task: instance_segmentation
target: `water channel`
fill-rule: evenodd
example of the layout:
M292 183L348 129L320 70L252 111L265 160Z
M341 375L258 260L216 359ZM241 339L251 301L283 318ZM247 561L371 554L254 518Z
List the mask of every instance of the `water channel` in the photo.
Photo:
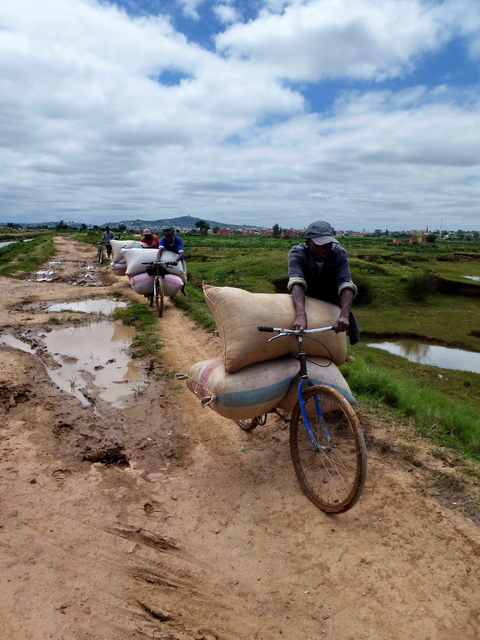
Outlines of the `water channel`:
M392 354L402 356L412 362L448 369L452 369L476 373L480 373L480 353L471 352L465 350L423 343L412 339L405 339L392 341L376 340L370 339L367 343L368 346L385 350Z

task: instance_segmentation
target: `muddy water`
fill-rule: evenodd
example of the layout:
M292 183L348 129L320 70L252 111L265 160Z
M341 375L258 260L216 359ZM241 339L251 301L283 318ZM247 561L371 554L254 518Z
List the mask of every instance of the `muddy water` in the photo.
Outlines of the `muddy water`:
M63 390L75 396L85 406L91 404L90 395L97 396L118 408L123 408L125 400L144 385L142 376L136 365L128 355L127 349L135 330L119 323L107 322L94 322L84 326L55 329L48 334L40 336L48 351L58 366L47 368L47 372L54 383ZM5 334L0 337L0 343L35 355L36 351L30 345L9 334Z
M74 302L64 302L51 305L45 310L48 312L53 312L70 311L88 313L94 313L108 315L118 308L124 308L128 305L124 302L120 302L109 299L93 299Z
M480 353L471 352L459 349L447 347L443 347L409 339L404 339L393 342L378 340L369 340L367 346L383 349L393 354L402 356L413 362L443 368L459 370L480 373Z
M136 366L127 353L127 347L134 333L134 329L118 323L104 322L96 322L80 327L71 327L54 330L43 338L45 344L49 352L59 364L58 368L47 369L50 377L60 388L74 395L84 404L89 404L88 395L93 392L99 393L99 397L119 408L123 407L123 400L134 393L135 388L142 384L142 377Z

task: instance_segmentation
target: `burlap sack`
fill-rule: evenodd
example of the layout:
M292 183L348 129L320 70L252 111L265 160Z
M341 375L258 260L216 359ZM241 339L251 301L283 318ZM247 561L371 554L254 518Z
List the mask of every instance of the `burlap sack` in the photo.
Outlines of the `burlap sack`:
M299 362L289 355L273 360L247 366L234 373L225 373L222 358L203 361L193 365L186 376L176 376L186 379L188 388L201 400L202 406L207 406L225 418L236 420L253 418L269 411L275 407L281 408L291 412L298 398L297 391ZM355 402L348 385L337 367L325 358L311 357L307 365L309 375L314 384L324 384L340 391L350 403ZM332 406L322 402L322 408L324 412L331 410Z
M226 373L222 358L200 362L192 366L186 376L176 376L186 378L187 387L201 400L202 406L207 406L223 417L234 420L253 418L267 412L276 406L287 391L294 375L298 368L298 363L293 358L288 357L251 365L233 373Z
M296 316L291 296L287 294L274 294L252 293L236 288L204 285L203 288L206 301L215 319L223 352L223 357L226 371L231 373L251 364L277 358L288 353L299 351L296 337L286 336L267 342L273 334L258 331L257 327L261 325L288 328L292 328ZM345 361L347 350L346 333L337 334L333 331L311 335L316 339L304 337L304 351L309 355L327 357L338 365ZM339 307L329 303L306 297L306 310L310 329L333 325L340 313Z
M307 363L307 370L310 380L315 385L325 385L334 388L342 394L350 404L355 404L356 401L352 394L348 384L335 364L324 358L309 357ZM295 404L298 399L298 384L300 379L297 374L293 379L287 392L284 397L280 400L277 406L280 409L292 412ZM321 401L322 412L326 413L336 408L337 404L326 401ZM306 408L309 413L314 411L313 402Z

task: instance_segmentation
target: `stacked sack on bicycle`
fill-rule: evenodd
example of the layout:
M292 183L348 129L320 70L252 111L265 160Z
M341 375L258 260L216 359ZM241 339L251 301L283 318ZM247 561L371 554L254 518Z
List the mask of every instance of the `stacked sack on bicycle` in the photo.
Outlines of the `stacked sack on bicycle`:
M112 261L110 264L110 268L114 271L116 275L125 275L126 269L127 267L125 258L122 252L123 249L138 248L143 247L139 241L129 240L111 240L110 242L112 249Z
M223 417L234 420L250 419L276 408L292 411L297 399L299 361L290 354L299 352L296 336L285 336L269 342L270 334L258 331L257 326L293 327L295 313L290 294L255 294L237 288L203 285L206 301L215 319L223 357L200 362L192 366L186 375L177 376L186 379L187 386L200 400L202 406L208 406ZM314 383L327 385L337 390L351 403L355 402L348 385L337 366L345 362L347 353L346 334L329 331L317 335L315 340L304 337L303 346L308 358L307 366L309 377ZM334 325L340 309L333 304L306 297L306 310L311 328ZM327 412L330 407L326 406L322 409Z
M121 251L126 263L125 275L129 277L130 284L136 293L147 296L153 294L153 283L156 272L153 264L157 259L158 249L144 248L123 248ZM164 294L167 296L173 296L181 290L186 281L186 275L181 261L178 265L168 265L168 273L163 277L164 285ZM176 253L168 251L162 251L160 262L174 262L178 257Z

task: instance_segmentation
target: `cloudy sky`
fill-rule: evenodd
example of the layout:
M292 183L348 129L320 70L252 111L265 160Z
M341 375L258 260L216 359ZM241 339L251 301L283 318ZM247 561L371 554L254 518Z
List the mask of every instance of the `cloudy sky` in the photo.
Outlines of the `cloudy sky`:
M228 223L301 228L314 219L330 220L337 229L480 229L480 0L116 0L0 0L0 221L74 221L98 224L135 218L150 220L186 215Z

